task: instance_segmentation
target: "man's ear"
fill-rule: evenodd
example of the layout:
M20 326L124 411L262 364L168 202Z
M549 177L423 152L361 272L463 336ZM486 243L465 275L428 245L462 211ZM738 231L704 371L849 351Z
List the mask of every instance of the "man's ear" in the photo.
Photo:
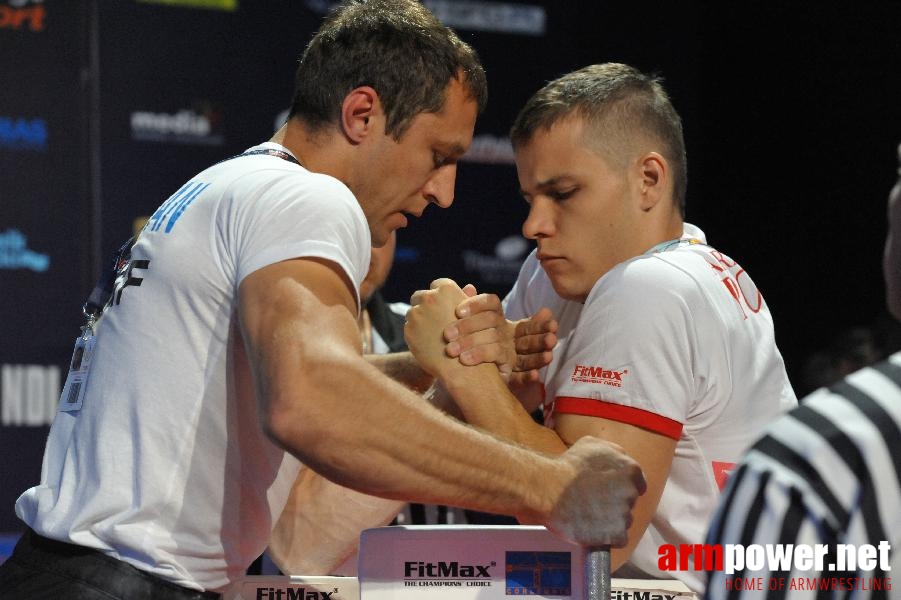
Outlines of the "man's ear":
M343 132L352 143L359 144L372 130L373 122L372 117L381 111L380 101L377 93L372 87L362 86L354 89L346 95L342 104L341 117L341 127Z
M665 158L657 152L649 152L640 158L637 165L638 170L641 198L641 208L644 212L650 210L666 197L670 188L669 175L669 166Z

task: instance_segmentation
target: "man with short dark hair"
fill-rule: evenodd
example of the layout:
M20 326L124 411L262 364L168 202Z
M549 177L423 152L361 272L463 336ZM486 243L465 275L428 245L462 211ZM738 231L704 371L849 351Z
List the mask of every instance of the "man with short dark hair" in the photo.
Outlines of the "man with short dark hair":
M687 172L681 122L659 80L627 65L610 63L587 66L548 83L525 104L511 132L521 192L530 208L522 233L538 243L504 302L506 318L515 320L551 311L559 323L553 361L521 397L527 411L502 387L482 381L489 367L463 367L454 357L473 363L481 359L477 344L484 315L455 322L461 311L501 305L495 296L477 296L467 301L454 282L439 279L429 291L417 292L408 319L408 342L418 360L441 381L456 401L468 422L552 454L590 435L617 443L643 467L649 490L637 503L626 546L613 552L613 568L624 566L621 576L667 578L676 575L697 592L703 587L698 572L662 573L657 562L660 544L701 544L728 470L768 422L797 403L776 344L770 311L750 277L735 261L708 245L701 230L683 221ZM528 413L543 404L547 427L535 424Z
M98 323L88 322L79 343L87 358L72 372L48 439L40 484L26 491L17 502L17 513L30 528L0 571L3 598L212 598L242 576L248 566L264 549L302 463L335 482L376 496L516 513L525 522L542 523L579 544L602 544L623 538L632 505L645 486L639 467L610 444L588 439L557 459L523 449L448 418L405 387L384 376L363 358L356 318L360 309L359 284L366 273L372 244L380 245L432 203L445 208L453 202L456 163L471 143L476 116L485 100L484 74L473 51L413 0L373 0L343 4L319 30L300 63L291 119L269 141L198 173L155 212L121 263L115 292ZM597 494L598 481L611 482L605 494Z

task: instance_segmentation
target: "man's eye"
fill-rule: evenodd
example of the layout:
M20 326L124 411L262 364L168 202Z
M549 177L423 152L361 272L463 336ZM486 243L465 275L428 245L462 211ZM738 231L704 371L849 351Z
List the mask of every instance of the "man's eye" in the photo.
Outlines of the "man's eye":
M550 191L549 196L556 201L560 201L565 200L573 196L576 192L578 188L571 188L573 189L559 190Z

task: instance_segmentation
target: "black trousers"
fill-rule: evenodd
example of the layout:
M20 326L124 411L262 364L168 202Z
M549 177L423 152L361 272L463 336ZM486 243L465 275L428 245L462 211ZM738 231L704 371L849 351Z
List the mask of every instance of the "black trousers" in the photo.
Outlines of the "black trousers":
M65 599L70 600L154 600L161 599L184 600L219 600L219 594L188 589L168 582L95 550L79 546L48 539L28 530L19 541L10 557L0 567L0 598L7 600Z

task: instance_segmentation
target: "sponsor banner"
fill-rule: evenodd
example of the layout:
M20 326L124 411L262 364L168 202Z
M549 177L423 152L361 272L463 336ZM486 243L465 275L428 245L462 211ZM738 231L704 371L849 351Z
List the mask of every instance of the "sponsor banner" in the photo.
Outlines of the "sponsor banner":
M46 272L50 266L50 255L29 249L27 237L17 229L8 229L0 234L0 270L28 270L39 273Z
M50 425L56 415L64 367L55 364L17 363L15 358L6 357L7 363L0 364L0 457L0 511L0 532L21 532L25 527L15 514L14 505L20 494L40 481L42 457ZM0 538L0 562L3 561L3 540Z
M32 427L47 426L51 424L55 415L60 396L62 371L58 365L23 364L1 364L0 369L0 427Z
M544 36L547 29L547 14L542 6L501 2L462 0L423 0L423 4L445 25L454 29L534 36ZM340 3L328 0L306 0L305 4L311 10L324 15Z
M224 141L222 130L222 111L207 107L200 111L192 109L182 109L172 113L145 111L141 110L132 112L130 118L131 139L141 141L196 145L222 145Z
M524 258L530 250L530 243L520 235L509 235L496 243L493 254L487 254L473 250L463 250L462 255L465 270L468 276L496 286L510 288L515 281Z
M343 577L269 576L249 576L231 587L223 595L223 600L356 600L360 599L358 580L354 577Z
M473 137L472 143L468 151L461 157L461 161L486 164L498 164L513 165L515 161L513 147L508 137L503 137L486 134L480 134Z
M11 555L15 545L18 541L20 534L14 533L0 533L0 565Z
M581 598L584 556L583 549L552 534L542 527L524 526L493 526L444 525L440 526L399 526L366 530L361 536L358 567L361 595L370 600L412 598L419 600L432 598L475 599L503 598L514 596Z
M226 11L230 12L238 9L239 4L238 0L137 0L141 3L148 4L156 4L170 6L189 8L194 8L211 10Z
M0 31L9 30L39 33L45 30L47 18L47 12L43 0L8 0L0 4Z
M0 149L11 151L30 151L43 152L47 150L49 134L47 122L42 118L34 117L12 116L0 115Z
M449 27L459 29L536 36L545 36L547 19L545 9L540 6L499 2L484 2L461 0L423 0L423 4L433 12L440 21Z
M505 595L571 596L572 591L572 552L533 551L506 551L505 556Z

